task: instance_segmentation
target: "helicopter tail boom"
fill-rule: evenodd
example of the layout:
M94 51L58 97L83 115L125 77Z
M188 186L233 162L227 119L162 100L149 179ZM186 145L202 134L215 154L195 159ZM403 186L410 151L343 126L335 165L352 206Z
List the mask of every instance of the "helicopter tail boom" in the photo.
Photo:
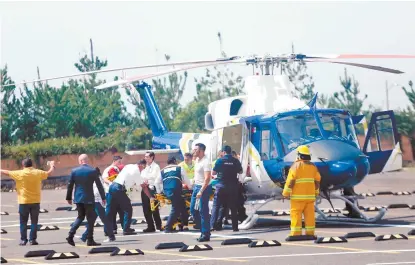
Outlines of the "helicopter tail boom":
M142 97L142 98L144 102L148 117L149 117L149 121L153 136L157 136L156 137L168 132L167 126L166 125L164 121L158 106L151 91L151 86L144 82L142 83L137 85L136 88Z

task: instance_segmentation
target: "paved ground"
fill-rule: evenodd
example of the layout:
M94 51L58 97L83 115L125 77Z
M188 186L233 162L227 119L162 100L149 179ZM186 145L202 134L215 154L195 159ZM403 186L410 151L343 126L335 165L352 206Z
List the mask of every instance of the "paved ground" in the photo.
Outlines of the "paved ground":
M60 230L38 232L39 246L18 247L19 227L17 210L16 193L1 193L2 212L7 211L9 215L1 215L1 228L8 232L1 235L1 256L7 259L10 264L137 264L158 263L193 264L224 264L229 263L262 264L334 264L339 265L352 263L356 265L363 264L415 264L415 236L408 236L408 240L375 241L373 237L350 239L347 243L317 244L311 241L295 242L286 242L285 238L289 232L289 217L261 216L260 225L251 230L234 233L228 230L213 233L211 242L208 243L214 250L195 252L181 252L177 249L163 250L156 250L155 246L162 242L183 242L188 245L197 244L198 231L192 231L166 235L161 232L128 236L118 235L116 243L102 245L115 246L125 249L141 249L146 255L132 256L111 256L107 254L88 254L89 248L77 238L75 247L68 245L65 240L70 224L75 220L76 212L54 211L58 206L65 206L65 190L44 191L41 208L47 209L50 213L41 213L39 224L59 226ZM384 219L377 224L356 224L350 225L321 223L317 225L317 235L323 237L334 237L343 236L350 232L372 232L377 235L396 234L408 235L409 230L415 229L415 210L407 209L389 209ZM369 176L365 182L356 188L356 192L403 191L415 192L415 170ZM415 206L415 194L398 196L390 195L380 195L359 201L362 206L385 206L395 203L404 203ZM47 261L43 257L31 258L24 258L25 253L34 250L54 250L58 252L76 252L81 258L73 259ZM246 237L256 240L278 240L282 245L277 247L249 248L247 244L227 246L221 245L223 240L231 238L243 238ZM289 209L289 202L272 202L262 209ZM134 218L144 220L141 207L134 207ZM96 240L100 242L104 239L102 228L96 228ZM335 200L335 208L344 208L344 203ZM136 230L144 229L146 224L133 225ZM162 215L167 215L170 208L166 207L162 210ZM136 194L133 201L139 202ZM324 203L323 208L329 208L328 204ZM78 235L82 233L84 228L80 228ZM372 216L377 213L367 213Z

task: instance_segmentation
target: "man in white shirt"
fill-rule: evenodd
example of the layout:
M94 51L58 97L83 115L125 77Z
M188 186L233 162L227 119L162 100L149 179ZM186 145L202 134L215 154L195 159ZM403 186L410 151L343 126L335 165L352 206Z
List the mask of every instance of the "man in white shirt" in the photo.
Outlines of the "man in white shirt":
M141 177L143 181L142 185L141 183L142 189L141 196L143 211L147 224L147 228L142 231L145 232L155 232L156 229L162 231L163 229L158 206L153 212L151 209L151 200L154 200L154 196L157 190L155 181L161 174L160 168L158 164L154 162L155 155L154 152L147 152L144 157L147 164L145 168L141 173Z
M206 146L201 143L197 143L193 151L196 158L195 162L194 171L194 181L192 197L191 202L190 211L193 217L196 227L200 227L201 231L201 236L197 240L200 242L210 241L210 229L209 206L209 198L212 193L212 188L210 184L211 176L211 164L208 158L205 154ZM195 205L197 201L199 201L199 205ZM196 211L195 206L197 209Z
M136 234L134 229L131 228L132 211L133 211L130 198L127 196L126 191L130 189L135 185L139 185L142 181L140 176L140 172L138 164L128 164L123 168L112 183L109 188L109 194L107 203L109 211L105 214L109 223L109 227L113 227L113 220L119 206L123 212L124 217L121 221L123 224L123 234L126 235Z
M119 172L122 165L122 157L120 156L115 156L114 155L112 164L103 170L102 177L104 183L103 185L106 195L106 200L108 201L109 192L109 187L112 183L114 181L109 179L109 172L112 168ZM117 229L118 229L116 221L116 213L113 217L113 233L117 235ZM124 219L123 213L119 207L117 210L120 220ZM105 211L107 212L109 211L108 204Z

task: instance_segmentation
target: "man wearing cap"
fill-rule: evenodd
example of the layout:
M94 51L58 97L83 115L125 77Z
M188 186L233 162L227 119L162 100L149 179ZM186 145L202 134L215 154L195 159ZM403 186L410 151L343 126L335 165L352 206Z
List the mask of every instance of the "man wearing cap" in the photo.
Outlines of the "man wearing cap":
M290 198L291 231L290 236L298 236L302 234L302 216L304 213L304 219L306 235L315 236L315 217L314 204L316 197L319 193L321 177L317 167L312 163L310 162L311 158L311 154L308 147L304 145L297 147L298 156L296 161L293 164L290 169L282 195L286 198Z
M172 157L167 160L167 166L161 170L161 175L156 179L156 183L157 193L161 193L163 191L166 196L171 202L171 211L167 221L165 229L165 233L171 233L173 229L173 225L176 221L179 216L183 226L183 230L187 228L188 222L188 214L186 209L184 200L182 196L182 184L190 185L190 181L185 174L183 168L177 165L176 157Z
M104 169L103 173L102 174L102 178L104 183L104 187L106 195L106 199L108 202L109 190L109 185L111 185L116 176L120 171L123 165L122 164L122 157L120 156L113 156L113 161L111 165ZM116 214L114 214L112 218L113 218L113 228L114 234L118 234L117 233ZM120 207L117 210L120 220L124 220L124 217ZM106 212L110 211L109 210L108 206L107 204ZM112 176L110 176L110 175L110 170L112 174ZM117 174L113 174L114 170Z
M239 231L238 228L237 201L239 188L238 185L239 185L238 174L242 173L242 168L241 164L238 159L234 158L232 155L232 151L230 146L225 146L223 149L225 155L217 160L213 169L213 174L217 174L217 178L218 182L215 187L215 192L212 211L211 222L211 226L216 230L221 230L221 227L218 227L216 222L219 214L220 206L223 205L231 210L232 227L234 232Z

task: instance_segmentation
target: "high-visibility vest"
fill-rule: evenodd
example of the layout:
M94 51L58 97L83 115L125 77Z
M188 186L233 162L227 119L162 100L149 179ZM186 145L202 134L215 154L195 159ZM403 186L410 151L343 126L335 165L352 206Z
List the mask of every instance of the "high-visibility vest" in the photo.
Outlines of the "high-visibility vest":
M187 177L191 180L194 178L194 163L192 160L192 164L190 167L186 162L185 164L185 160L178 165L181 166L184 170L185 172Z
M319 172L316 166L312 163L308 161L299 160L299 161L294 162L290 169L285 185L283 192L283 196L290 196L290 200L305 201L314 201L319 191L315 188L315 181L321 182L321 177Z

